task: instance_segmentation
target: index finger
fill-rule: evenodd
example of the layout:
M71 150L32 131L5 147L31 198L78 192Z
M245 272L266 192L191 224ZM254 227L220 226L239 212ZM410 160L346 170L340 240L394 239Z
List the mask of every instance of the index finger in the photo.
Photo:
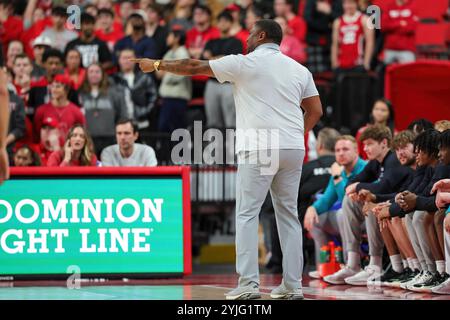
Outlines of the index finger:
M130 58L129 61L137 63L141 62L143 59L144 58Z

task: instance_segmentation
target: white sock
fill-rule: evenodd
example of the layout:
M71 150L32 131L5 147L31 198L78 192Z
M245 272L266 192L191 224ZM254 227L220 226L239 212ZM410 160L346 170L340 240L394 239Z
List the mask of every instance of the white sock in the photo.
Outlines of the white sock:
M370 256L370 257L369 265L372 266L376 266L380 268L381 271L382 267L382 257L380 256Z
M408 268L408 261L405 259L402 260L403 266L403 268Z
M360 254L356 252L349 251L348 254L348 266L355 271L360 269Z
M425 260L421 261L420 260L421 270L419 271L427 271L428 269L428 268L427 264Z
M400 254L398 254L390 256L390 259L392 267L395 272L400 273L403 271L402 259Z
M413 268L410 269L413 270L421 270L421 265L418 260L417 258L412 258Z
M414 267L413 258L407 258L408 266L411 270L414 270Z
M445 260L438 260L440 261L436 261L436 263L437 271L441 274L443 274L445 271Z

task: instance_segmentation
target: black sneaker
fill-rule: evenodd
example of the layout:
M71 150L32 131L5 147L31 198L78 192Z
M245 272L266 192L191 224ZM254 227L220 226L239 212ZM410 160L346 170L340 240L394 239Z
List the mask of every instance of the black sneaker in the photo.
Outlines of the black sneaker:
M385 285L391 287L396 287L394 288L400 287L400 285L404 279L410 279L412 274L415 272L410 269L411 268L405 268L403 272L397 277L393 278L388 281L387 281Z
M437 279L438 284L437 282L436 286L438 286L446 281L450 278L450 275L445 272L441 274L440 273L440 277L441 278ZM438 271L437 274L439 274Z
M395 271L391 268L384 272L380 279L381 284L384 286L389 286L389 283L392 281L400 278L405 270L403 272L399 272L401 273Z
M409 274L405 273L403 278L400 281L400 283L405 283L410 281L416 277L417 275L421 273L421 271L417 269L413 270L412 270L408 268L411 272Z
M443 281L441 282L444 282L450 278L450 275L448 273L444 272L445 273L441 274L441 277Z

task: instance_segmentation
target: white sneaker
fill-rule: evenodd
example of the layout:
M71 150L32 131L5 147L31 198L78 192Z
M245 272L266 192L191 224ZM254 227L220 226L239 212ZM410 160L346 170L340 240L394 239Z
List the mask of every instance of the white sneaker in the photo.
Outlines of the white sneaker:
M225 294L226 298L226 300L242 300L257 299L261 298L258 285L254 283L252 283L246 286L240 286L230 291Z
M310 271L308 274L308 276L314 279L320 279L321 277L319 271L315 270L317 271Z
M281 285L272 290L270 296L273 299L278 299L299 300L303 300L304 298L303 293L301 288L291 289L287 289L283 282L282 281Z
M417 285L422 284L429 281L429 280L433 278L434 275L431 272L427 271L422 274L422 276L414 283L408 284L406 287L407 290L419 292L420 287L414 287ZM417 291L418 289L419 291Z
M366 285L369 283L375 282L380 279L381 275L381 269L376 266L370 265L366 267L366 268L355 275L345 279L345 283L349 284L350 285L361 286Z
M349 266L345 266L345 267L335 273L331 275L325 276L323 279L324 281L329 283L338 285L341 284L345 284L345 279L354 276L360 271L351 269Z
M436 286L431 289L431 292L434 293L439 294L450 295L450 278L447 279L447 280Z

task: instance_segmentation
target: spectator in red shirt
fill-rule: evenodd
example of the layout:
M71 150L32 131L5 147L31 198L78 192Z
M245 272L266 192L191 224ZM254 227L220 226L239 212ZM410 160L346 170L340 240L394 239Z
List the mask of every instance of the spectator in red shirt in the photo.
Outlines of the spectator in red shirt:
M106 43L110 51L113 52L114 46L118 40L124 37L124 33L122 29L122 25L114 22L114 11L106 8L98 9L97 24L98 28L95 32L96 37Z
M396 133L395 129L394 120L394 110L392 105L390 101L386 99L378 99L374 104L372 111L371 111L369 123L362 127L357 131L356 138L358 144L359 154L363 159L367 159L367 156L365 152L363 147L363 143L359 139L362 134L369 126L376 125L384 125L390 128L391 132Z
M0 41L3 45L3 49L7 48L9 44L12 40L19 40L23 31L23 24L22 19L14 15L14 3L10 0L0 0Z
M23 17L23 24L24 30L21 35L20 39L25 46L25 52L33 59L33 41L38 38L47 27L51 27L53 23L51 15L52 0L28 0L26 8Z
M241 18L241 14L242 10L240 6L234 3L232 3L226 7L226 10L230 12L233 18L233 23L232 27L230 31L230 36L232 36L238 39L242 42L243 49L244 55L247 51L247 39L249 35L249 31L243 28L240 18Z
M66 135L69 129L76 124L85 124L86 122L85 118L79 107L68 100L68 94L70 87L70 79L63 75L56 75L50 87L51 102L40 106L37 110L34 118L35 130L37 134L40 131L44 118L48 117L52 117L56 118L59 124L59 129L62 135Z
M186 33L186 46L192 58L196 59L200 59L205 46L207 41L214 39L220 38L220 31L215 27L211 26L211 16L212 12L207 6L199 5L194 8L193 22L194 20L194 27Z
M41 162L39 156L31 147L27 145L23 145L22 147L18 148L14 155L13 160L13 165L16 167L41 166Z
M220 31L215 27L211 26L211 19L212 11L206 6L202 5L198 5L194 8L193 15L194 27L186 33L186 43L185 45L192 59L200 59L207 42L211 40L220 38ZM203 97L206 81L208 80L208 76L192 76L193 92L193 97L197 98L199 97Z
M74 89L77 91L82 84L85 78L86 71L82 66L82 60L81 53L77 49L73 48L73 49L68 50L66 54L65 61L66 66L64 70L65 75L70 78L72 84Z
M13 83L16 89L16 92L19 97L23 99L26 104L28 97L28 93L30 88L31 74L33 69L30 58L25 54L20 54L15 57L13 65L13 72L14 76Z
M282 41L280 45L280 51L284 54L297 61L300 63L306 63L306 49L304 45L294 36L289 32L288 33L289 27L286 18L283 16L279 16L274 19L281 27L283 32L283 36Z
M344 14L335 20L333 24L331 55L331 64L333 69L338 69L338 71L363 71L370 70L370 62L373 54L375 38L374 37L374 31L368 27L368 17L358 10L358 0L343 0L343 6Z
M85 128L81 125L77 124L70 129L67 139L64 145L64 150L53 152L47 162L47 166L52 167L83 166L97 166L97 158L95 154L91 137Z
M36 148L40 156L41 160L42 166L46 166L49 158L52 153L60 150L64 143L64 139L59 130L59 122L53 117L50 116L43 119L40 131L40 142Z
M6 59L6 66L10 69L14 68L13 67L14 60L17 55L25 53L24 52L24 47L21 41L17 40L12 40L9 44L7 48Z
M35 110L40 106L50 101L50 91L49 84L52 83L55 76L63 72L63 66L64 56L58 49L49 49L44 52L43 61L46 73L44 77L35 82L31 82L29 94L27 115L32 119L35 113ZM77 91L70 88L68 97L71 102L77 105L79 104Z
M276 17L283 17L287 20L290 31L299 41L304 42L306 33L306 25L305 21L294 13L294 0L274 0L274 11Z
M381 30L384 34L384 47L385 51L384 58L384 64L390 64L396 62L403 63L415 61L415 32L418 20L411 0L392 0L383 12L382 19L382 26Z

